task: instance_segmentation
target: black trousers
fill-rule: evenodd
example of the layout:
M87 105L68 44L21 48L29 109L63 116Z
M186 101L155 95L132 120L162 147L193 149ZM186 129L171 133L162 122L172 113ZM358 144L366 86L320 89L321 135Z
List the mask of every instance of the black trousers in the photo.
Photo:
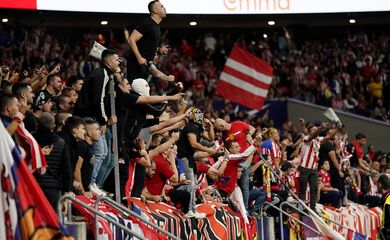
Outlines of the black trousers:
M300 174L300 178L299 182L300 186L299 198L303 200L305 200L305 195L307 187L307 183L309 183L310 189L310 207L311 209L315 209L317 197L318 189L318 174L316 169L310 169L299 166L298 170L299 170Z
M57 212L58 204L59 200L61 196L61 191L60 189L52 188L43 187L42 189L51 206L52 206L55 211L56 212Z

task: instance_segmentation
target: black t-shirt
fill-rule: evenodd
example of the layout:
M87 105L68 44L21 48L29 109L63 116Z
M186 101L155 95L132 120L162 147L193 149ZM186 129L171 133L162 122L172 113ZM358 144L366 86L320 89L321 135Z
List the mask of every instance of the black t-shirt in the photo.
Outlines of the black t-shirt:
M77 144L79 156L83 157L83 162L81 168L81 176L83 187L85 191L89 191L89 186L91 182L93 168L94 158L92 147L93 146L89 145L86 141L79 141Z
M199 127L192 122L190 122L185 126L180 135L180 137L178 141L177 140L178 153L178 157L181 158L187 158L189 159L190 167L194 168L195 164L193 158L195 151L192 147L188 139L188 134L192 133L196 135L196 141L199 142L201 138L201 134L203 131L203 129Z
M135 107L137 100L138 102L139 95L136 94L132 92L130 93L124 93L120 88L116 86L115 90L116 92L116 96L115 100L116 104L116 109L118 136L118 140L121 141L122 131L123 133L126 122L126 113L133 111L131 110Z
M355 147L352 143L349 143L347 146L347 151L351 154L352 154L351 158L350 159L350 163L351 167L359 168L359 162L357 154Z
M142 21L135 29L136 30L143 35L137 42L137 47L142 57L148 61L146 62L152 61L159 46L160 45L161 33L159 25L151 18L147 18ZM142 78L146 79L148 75L148 67L145 65L139 65L137 60L134 54L131 54L129 58L127 63L128 69L127 68L128 80L131 81L137 78Z
M147 61L152 61L159 46L161 37L161 33L159 24L155 22L152 18L145 18L135 29L144 36L137 42L137 46L140 53Z
M259 187L263 186L263 170L262 166L264 165L260 165L255 171L254 174L250 175L250 179L249 177L250 183L250 189L251 189L254 187L252 186Z
M326 160L328 160L330 165L334 165L329 157L328 153L335 150L335 148L331 141L329 141L321 145L319 152L319 165L320 165Z
M34 133L36 131L37 127L37 123L36 119L34 115L31 111L26 111L24 120L23 120L26 130L28 130L30 133Z

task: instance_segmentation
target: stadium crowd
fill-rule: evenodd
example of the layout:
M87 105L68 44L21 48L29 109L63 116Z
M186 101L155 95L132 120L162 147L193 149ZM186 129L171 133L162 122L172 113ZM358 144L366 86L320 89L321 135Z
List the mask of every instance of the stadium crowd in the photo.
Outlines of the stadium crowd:
M42 27L29 29L19 26L9 29L0 29L1 92L0 101L0 119L19 147L47 198L55 209L61 194L80 194L89 196L106 195L113 191L112 180L114 163L111 125L116 124L118 128L118 139L121 195L141 198L145 201L167 202L181 208L188 217L203 217L195 211L196 203L211 199L227 203L251 216L256 216L265 200L277 204L286 201L296 202L291 194L296 194L315 211L316 202L337 207L352 201L380 207L382 194L389 194L380 191L381 173L390 173L390 154L376 150L373 145L366 146L367 139L361 132L351 140L340 124L300 120L301 126L295 126L288 120L281 129L276 129L268 117L249 117L242 111L234 111L231 103L219 110L213 108L217 79L232 45L238 44L271 64L274 69L274 78L268 94L269 98L292 97L389 122L389 36L385 34L368 36L363 32L349 33L341 40L308 41L299 46L294 43L287 30L264 39L254 35L240 36L237 41L229 34L206 33L191 43L184 39L180 45L168 47L169 41L166 34L160 42L160 29L153 21L165 19L165 8L157 0L148 5L152 16L145 20L132 32L124 31L127 42L119 42L112 36L85 34L74 45L61 41ZM100 62L87 60L94 40L110 48L103 51ZM112 82L115 90L115 101L110 100ZM112 114L111 104L115 102L117 114ZM156 54L156 42L160 47Z

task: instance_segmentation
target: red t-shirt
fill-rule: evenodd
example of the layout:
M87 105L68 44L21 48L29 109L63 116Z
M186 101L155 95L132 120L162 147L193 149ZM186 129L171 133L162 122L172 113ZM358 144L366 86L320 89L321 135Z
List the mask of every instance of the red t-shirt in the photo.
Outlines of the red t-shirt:
M231 123L231 127L227 134L224 137L226 141L235 141L239 144L240 148L241 148L240 153L244 152L250 145L247 141L246 138L246 136L249 130L250 130L250 126L246 123L241 121L235 121Z
M224 191L229 194L230 194L234 191L237 181L238 165L240 162L240 160L231 160L227 162L227 164L225 170L223 174L220 178L215 184L216 187Z
M361 146L358 142L354 141L352 143L355 147L356 154L358 159L362 158L363 156L363 150Z
M198 174L207 173L210 167L210 166L206 164L201 162L198 162L196 163L197 167L197 172Z
M321 171L320 169L318 173L320 180L321 178L321 181L324 185L326 187L331 187L330 180L330 174L327 172L321 169Z
M211 166L210 166L206 164L201 162L197 162L197 185L198 189L202 190L203 189L207 188L207 181L205 181L207 173Z
M155 195L161 195L163 190L164 186L169 178L171 178L174 174L174 173L171 168L167 161L163 156L159 155L160 156L156 156L153 160L155 162L156 168L155 173L152 177L148 178L149 177L145 178L145 185L147 188L150 194Z

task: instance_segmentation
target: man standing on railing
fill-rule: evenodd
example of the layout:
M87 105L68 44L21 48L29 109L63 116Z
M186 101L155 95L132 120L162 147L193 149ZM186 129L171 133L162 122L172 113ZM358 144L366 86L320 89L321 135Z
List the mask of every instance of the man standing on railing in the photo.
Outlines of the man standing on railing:
M127 62L127 77L130 82L137 78L142 78L146 79L149 73L148 68L148 64L153 61L153 59L157 51L161 54L167 54L168 50L167 45L160 48L161 32L159 24L166 16L166 10L162 3L157 0L152 0L148 5L148 9L150 13L150 17L145 19L135 28L131 34L127 39L130 46L132 52Z
M382 234L382 238L380 239L390 239L390 175L388 174L382 174L379 178L378 180L379 190L382 194L382 204L383 208L382 215L382 228L381 230Z

